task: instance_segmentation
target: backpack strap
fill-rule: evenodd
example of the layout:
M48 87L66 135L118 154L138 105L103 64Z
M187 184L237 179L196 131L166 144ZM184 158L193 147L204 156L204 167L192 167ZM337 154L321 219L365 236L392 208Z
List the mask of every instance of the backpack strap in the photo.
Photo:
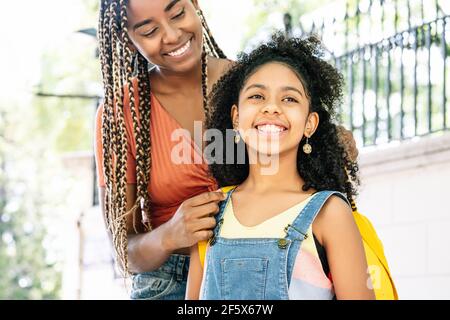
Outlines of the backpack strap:
M374 287L374 289L377 299L391 299L398 300L398 295L384 252L382 243L369 219L357 211L353 211L353 216L360 232L363 242L365 250L368 267L381 265L384 273L378 275L380 278L381 283ZM385 279L383 275L387 277Z

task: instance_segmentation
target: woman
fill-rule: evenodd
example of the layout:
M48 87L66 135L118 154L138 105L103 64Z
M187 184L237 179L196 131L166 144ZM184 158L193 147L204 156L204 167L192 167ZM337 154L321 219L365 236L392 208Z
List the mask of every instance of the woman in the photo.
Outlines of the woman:
M195 122L205 120L207 91L232 64L218 47L210 33L199 6L197 0L103 0L101 4L99 28L100 55L104 85L105 99L103 107L98 110L96 126L96 156L99 179L101 205L108 228L111 234L119 265L126 274L131 273L133 281L132 299L184 299L189 262L189 248L199 241L209 239L215 226L215 219L211 216L218 212L218 202L225 200L221 192L213 192L218 188L215 180L209 175L206 163L173 164L171 153L177 142L172 141L172 133L179 129L185 129L193 136ZM201 153L203 146L186 139L194 155ZM149 72L149 62L154 66Z

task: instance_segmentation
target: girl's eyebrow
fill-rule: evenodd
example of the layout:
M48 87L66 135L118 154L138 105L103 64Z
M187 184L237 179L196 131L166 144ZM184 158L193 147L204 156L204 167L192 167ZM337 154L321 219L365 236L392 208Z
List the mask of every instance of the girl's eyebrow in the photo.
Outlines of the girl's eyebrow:
M294 87L288 86L286 86L281 88L283 89L281 90L286 91L294 91L301 95L301 96L305 96L304 95L301 91Z
M257 88L265 90L268 88L265 85L261 84L253 84L245 88L244 92L245 92L253 88ZM304 95L300 90L294 87L290 86L285 86L281 88L284 91L294 91L296 92L303 97Z
M266 89L268 88L262 84L253 84L251 85L246 88L245 88L244 92L245 92L253 88L257 88L265 90Z

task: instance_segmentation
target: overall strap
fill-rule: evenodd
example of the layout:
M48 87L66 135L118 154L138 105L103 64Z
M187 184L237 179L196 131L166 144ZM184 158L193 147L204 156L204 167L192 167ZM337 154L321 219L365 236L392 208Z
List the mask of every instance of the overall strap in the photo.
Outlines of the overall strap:
M286 238L293 240L303 240L307 238L307 234L308 230L316 217L328 199L333 195L339 196L341 198L351 207L345 195L339 192L335 191L320 191L313 195L313 197L306 205L296 218L293 223L285 227L286 234Z
M216 226L213 231L214 233L213 237L210 240L210 245L214 245L216 236L219 236L221 227L222 226L225 209L229 201L231 201L231 196L237 186L233 188L229 191L228 191L226 199L222 201L219 207L219 213L215 216L216 222Z
M335 191L321 191L314 194L313 197L306 205L296 218L293 223L285 227L286 237L279 240L279 247L285 249L290 242L290 247L287 259L287 276L288 284L290 285L294 266L296 258L303 240L307 239L308 235L308 230L319 212L326 202L332 195L336 195L342 198L351 207L349 202L343 194Z

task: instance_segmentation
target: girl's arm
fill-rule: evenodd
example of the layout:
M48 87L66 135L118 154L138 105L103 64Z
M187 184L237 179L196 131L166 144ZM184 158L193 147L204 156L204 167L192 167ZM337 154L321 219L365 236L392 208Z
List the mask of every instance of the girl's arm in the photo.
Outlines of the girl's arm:
M321 241L326 251L335 292L337 299L353 299L351 300L375 299L375 295L373 289L371 289L371 282L362 241L358 228L354 220L351 209L343 200L333 195L327 202L318 216L315 222L318 233L318 240Z
M198 247L197 244L191 247L190 258L190 263L187 283L186 296L186 300L199 300L200 289L202 281L203 275L203 269L201 265Z

